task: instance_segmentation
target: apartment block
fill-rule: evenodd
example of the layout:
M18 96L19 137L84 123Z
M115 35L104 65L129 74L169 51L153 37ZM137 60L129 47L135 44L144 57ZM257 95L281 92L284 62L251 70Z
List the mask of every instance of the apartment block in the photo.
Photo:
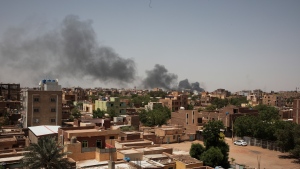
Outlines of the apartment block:
M187 109L188 105L188 95L184 94L180 94L179 92L172 92L172 94L167 96L163 99L159 99L159 103L160 101L164 107L165 106L169 108L172 112L178 111L181 108Z
M293 122L296 122L294 123L299 124L300 120L300 115L299 117L300 109L300 99L294 99L293 106Z
M95 100L95 107L96 111L99 107L100 110L109 111L112 109L118 114L126 114L126 108L127 106L125 102L121 102L120 99L121 98L115 97L111 97L109 98L104 98L101 100Z
M25 128L32 126L47 125L62 125L62 93L61 88L57 80L44 80L40 82L40 87L31 89L22 89L22 107L23 111L21 112L22 116L21 121L22 126Z
M269 93L271 94L265 94L262 99L262 104L273 106L280 107L284 106L285 102L283 98L283 97L280 96L280 95L273 93Z

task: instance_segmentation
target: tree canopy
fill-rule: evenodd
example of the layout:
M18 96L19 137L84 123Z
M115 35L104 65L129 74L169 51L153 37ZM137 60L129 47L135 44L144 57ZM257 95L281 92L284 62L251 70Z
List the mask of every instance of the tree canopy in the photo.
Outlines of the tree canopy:
M103 118L106 112L107 111L100 110L98 107L97 110L93 110L93 118Z
M229 147L227 143L225 143L224 139L224 135L220 130L225 128L222 122L223 121L209 121L204 127L203 133L205 149L202 145L194 144L192 144L190 151L190 155L193 157L203 161L205 165L212 166L210 167L221 166L227 168L229 167L229 163L228 158Z
M139 115L140 121L146 126L153 126L166 124L167 120L169 120L171 116L171 111L167 107L160 105L158 105L153 107L153 110L143 110Z
M27 152L24 153L24 157L22 160L23 167L25 167L31 169L41 168L50 169L62 169L71 168L71 163L65 158L63 157L68 153L63 153L63 147L58 145L55 140L55 137L45 136L47 137L40 137L37 144L34 143L25 149Z
M75 107L71 110L70 120L71 118L72 122L74 119L79 119L81 117L81 113L77 106Z

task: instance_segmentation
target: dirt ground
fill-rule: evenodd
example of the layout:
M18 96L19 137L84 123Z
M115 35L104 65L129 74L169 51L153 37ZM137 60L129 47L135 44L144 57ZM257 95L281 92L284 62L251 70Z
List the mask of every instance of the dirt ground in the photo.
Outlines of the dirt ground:
M300 164L293 162L296 160L287 158L281 158L283 157L287 157L288 155L287 153L283 153L276 151L269 150L254 146L237 146L233 144L231 139L226 138L226 142L230 145L229 159L230 161L232 157L233 158L235 159L235 163L240 164L242 164L252 168L258 168L258 161L260 161L260 169L300 169ZM174 151L180 151L178 150L189 152L190 147L192 143L199 143L203 144L203 142L201 141L194 141L192 142L186 142L170 144L163 144L163 146L167 147L174 148Z

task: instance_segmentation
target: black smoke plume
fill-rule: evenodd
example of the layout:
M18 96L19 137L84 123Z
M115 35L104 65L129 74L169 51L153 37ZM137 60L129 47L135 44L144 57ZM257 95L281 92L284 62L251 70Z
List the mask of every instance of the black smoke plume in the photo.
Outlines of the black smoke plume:
M10 77L11 76L17 75L19 82L30 81L36 84L44 78L75 79L79 79L85 77L96 80L99 80L107 82L112 81L117 81L121 83L132 82L135 78L135 62L131 59L126 59L119 56L112 48L99 45L96 40L96 35L92 26L92 21L81 21L78 16L70 15L64 19L59 28L40 33L31 32L24 28L11 28L3 35L3 39L0 43L0 61L1 71L9 72Z
M143 86L146 88L157 88L155 87L166 89L172 89L174 85L177 81L177 75L173 74L174 73L169 73L167 69L162 65L156 64L153 70L146 71L147 76L143 81Z
M178 89L180 90L189 89L189 90L201 92L205 90L204 89L200 87L200 86L199 82L191 83L189 83L188 79L187 79L180 81L178 85Z

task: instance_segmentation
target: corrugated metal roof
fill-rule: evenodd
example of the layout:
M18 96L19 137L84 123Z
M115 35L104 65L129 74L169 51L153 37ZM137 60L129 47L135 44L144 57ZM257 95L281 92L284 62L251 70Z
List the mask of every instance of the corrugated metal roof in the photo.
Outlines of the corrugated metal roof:
M54 134L58 133L58 128L61 126L53 126L47 125L44 125L40 126L28 127L30 131L31 130L36 136L41 136L45 135Z

